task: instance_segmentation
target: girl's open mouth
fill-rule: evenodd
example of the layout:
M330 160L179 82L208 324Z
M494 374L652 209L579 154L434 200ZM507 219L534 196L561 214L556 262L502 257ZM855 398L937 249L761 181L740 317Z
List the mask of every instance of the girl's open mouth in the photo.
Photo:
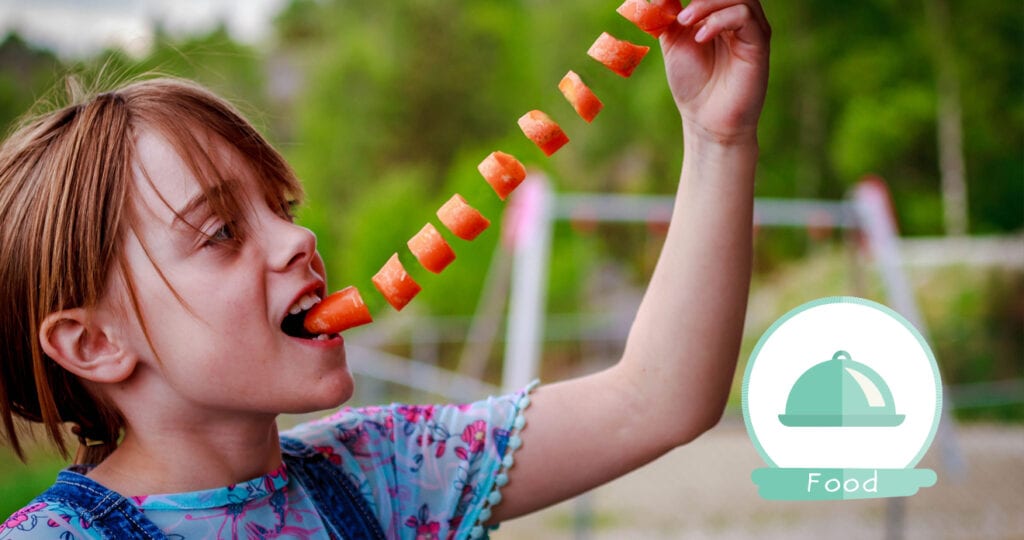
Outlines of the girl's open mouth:
M281 329L286 335L297 338L310 340L325 341L339 337L339 334L314 334L305 329L304 322L306 316L310 309L321 301L320 297L314 294L309 294L299 299L292 307L281 323Z

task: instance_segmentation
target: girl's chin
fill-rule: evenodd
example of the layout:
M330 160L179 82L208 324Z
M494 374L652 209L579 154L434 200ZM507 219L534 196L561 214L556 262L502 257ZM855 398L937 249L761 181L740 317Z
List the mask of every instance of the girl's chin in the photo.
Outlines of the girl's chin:
M316 400L302 413L308 413L337 408L350 400L354 393L354 380L346 368L343 373L339 373L324 377L317 381L315 395L312 387L308 396Z

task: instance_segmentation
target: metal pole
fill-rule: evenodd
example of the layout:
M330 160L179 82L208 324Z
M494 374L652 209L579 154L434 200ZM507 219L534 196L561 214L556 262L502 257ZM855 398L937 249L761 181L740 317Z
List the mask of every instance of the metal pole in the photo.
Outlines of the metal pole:
M914 325L928 342L929 336L927 326L914 298L912 287L904 271L898 240L898 231L888 190L881 178L873 177L861 181L854 190L853 200L860 227L864 232L885 286L892 307ZM962 455L955 439L949 395L943 383L943 404L938 431L936 435L945 468L957 476L961 475L964 467ZM887 510L885 538L895 540L903 537L905 529L905 500L901 498L889 498L887 502Z
M509 314L502 382L503 391L514 391L526 385L538 376L546 306L547 272L549 264L552 227L552 195L546 178L532 173L518 189L510 202L512 243L514 256L509 308Z

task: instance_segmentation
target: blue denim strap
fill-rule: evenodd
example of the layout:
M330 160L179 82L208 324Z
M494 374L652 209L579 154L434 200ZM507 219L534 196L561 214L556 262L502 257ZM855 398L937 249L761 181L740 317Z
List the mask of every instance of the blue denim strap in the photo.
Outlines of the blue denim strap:
M302 485L315 504L322 518L334 537L350 540L387 540L378 520L357 488L346 476L342 469L333 465L320 453L298 440L282 436L281 445L288 475Z
M105 538L141 538L166 540L164 533L143 514L131 501L80 473L72 467L59 473L54 485L37 497L33 502L58 502L75 509L80 514L81 518Z

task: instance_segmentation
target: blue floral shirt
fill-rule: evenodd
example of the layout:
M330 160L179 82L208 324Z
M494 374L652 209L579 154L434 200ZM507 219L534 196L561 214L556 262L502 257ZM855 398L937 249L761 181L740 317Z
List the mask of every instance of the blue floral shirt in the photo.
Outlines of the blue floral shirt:
M530 386L517 393L464 405L394 405L379 407L345 408L326 418L303 424L282 433L311 445L349 476L376 514L388 538L429 539L478 537L487 534L481 524L489 519L492 506L501 502L500 489L508 480L507 470L512 464L512 451L521 444L518 434L524 423L523 411L529 403ZM321 518L301 485L290 479L284 464L270 474L231 486L194 492L130 497L131 502L172 539L253 538L326 538ZM102 538L73 508L52 502L33 502L0 524L0 539L83 539Z

